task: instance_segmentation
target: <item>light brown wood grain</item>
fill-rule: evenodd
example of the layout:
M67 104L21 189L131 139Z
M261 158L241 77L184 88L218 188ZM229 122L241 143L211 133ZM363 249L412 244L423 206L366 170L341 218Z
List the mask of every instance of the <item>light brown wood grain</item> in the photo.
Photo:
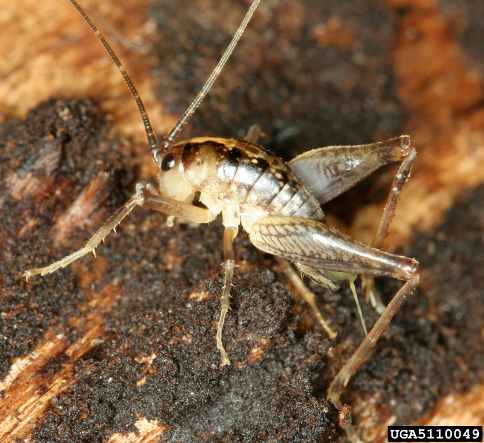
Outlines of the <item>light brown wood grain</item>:
M437 0L387 0L390 8L407 8L410 12L397 22L397 38L394 45L393 58L399 94L409 113L409 117L405 132L409 133L417 147L418 155L413 174L402 192L386 244L391 248L404 245L415 231L427 231L440 222L445 212L462 193L484 181L484 107L480 105L484 97L484 78L482 73L457 42L457 32L450 17L444 15ZM382 209L381 205L366 207L358 213L351 229L353 235L368 241L372 238Z
M101 292L92 294L92 299L85 305L85 315L82 319L76 318L71 319L72 323L78 325L84 332L74 343L69 344L67 338L53 330L47 331L42 341L33 352L13 363L9 373L1 383L0 388L3 392L0 407L0 440L7 442L28 437L36 424L42 417L51 400L70 387L76 380L73 373L74 364L79 358L93 347L103 335L103 325L104 317L110 310L120 290L113 285L108 285ZM46 377L43 372L44 366L51 360L60 356L63 353L67 358L62 364L61 369L51 377Z
M112 116L121 133L134 139L142 155L146 154L144 129L136 107L119 73L87 26L68 1L47 0L40 3L33 0L22 0L3 5L0 20L3 35L13 35L14 39L0 38L0 93L1 101L0 114L23 116L30 109L42 101L52 97L93 97ZM149 34L150 24L146 17L147 0L137 0L128 4L87 1L81 2L88 12L105 24L103 28L116 29L122 37L129 41ZM175 117L167 115L153 95L152 78L150 74L151 61L148 55L126 50L123 46L113 42L146 104L158 131L166 131L174 122ZM151 161L148 154L146 166L150 171ZM150 42L148 36L145 43L149 48ZM108 36L109 41L114 41L113 36Z

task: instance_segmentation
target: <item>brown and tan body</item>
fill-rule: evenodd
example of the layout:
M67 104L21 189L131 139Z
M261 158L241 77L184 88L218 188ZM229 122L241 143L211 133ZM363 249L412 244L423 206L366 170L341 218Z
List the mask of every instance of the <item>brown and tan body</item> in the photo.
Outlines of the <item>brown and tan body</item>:
M230 218L231 210L235 219L223 221L235 227L241 223L244 229L250 232L253 223L264 217L271 215L303 217L322 221L324 214L318 201L297 178L285 162L277 156L271 154L259 145L242 140L211 137L200 137L176 144L173 148L178 167L172 174L168 172L160 181L161 191L164 195L172 189L170 197L186 197L188 201L198 195L198 200L207 207L214 217L221 213Z
M310 230L300 233L290 252L288 244L283 254L272 245L265 245L260 230L264 230L266 236L273 236L281 246L286 240L281 228L286 225L280 221L276 225L275 218L305 219L324 223L324 215L320 201L328 201L335 197L379 167L393 161L400 161L410 155L409 137L403 136L369 145L328 147L307 152L287 163L258 145L244 140L212 137L200 137L177 143L163 159L159 187L160 194L178 201L192 204L195 199L208 209L210 222L221 214L225 228L237 229L240 225L248 232L257 247L278 256L284 256L297 266L300 271L322 284L334 289L337 281L350 279L363 271L371 275L395 275L395 269L404 265L413 266L408 260L352 241L350 256L354 259L344 272L339 264L327 262L323 269L304 256L308 251L297 251L299 245L307 244ZM339 237L325 247L328 252L349 241L341 234L326 226L328 232L333 232ZM312 193L308 189L321 171L325 179L322 186L312 185ZM266 218L274 220L273 226L267 227ZM407 272L400 272L402 280L407 277ZM360 257L362 264L358 266L356 256ZM368 262L371 258L373 264L369 270Z

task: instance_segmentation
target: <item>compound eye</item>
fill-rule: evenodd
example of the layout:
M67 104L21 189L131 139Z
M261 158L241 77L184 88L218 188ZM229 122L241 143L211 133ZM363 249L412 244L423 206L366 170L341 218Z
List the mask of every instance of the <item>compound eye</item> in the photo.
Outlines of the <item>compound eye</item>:
M176 165L176 161L174 155L169 153L170 154L165 155L162 161L161 168L163 171L167 171L171 169Z

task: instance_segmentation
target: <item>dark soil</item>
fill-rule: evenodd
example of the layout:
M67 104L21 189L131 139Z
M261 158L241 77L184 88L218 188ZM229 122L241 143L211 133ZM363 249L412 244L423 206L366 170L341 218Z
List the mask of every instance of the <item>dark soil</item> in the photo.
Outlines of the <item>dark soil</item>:
M94 198L94 211L86 217L85 226L90 226L89 220L99 222L99 218L124 202L126 187L133 179L133 171L124 168L119 142L110 140L106 132L103 117L91 101L53 100L42 104L30 112L25 121L13 120L0 125L0 175L2 220L0 226L1 257L0 262L0 295L3 315L0 324L2 339L0 343L0 374L4 377L14 357L21 356L32 350L49 325L64 322L69 316L79 314L76 306L84 297L69 269L47 279L36 280L33 288L22 283L19 279L21 271L44 263L80 244L79 240L85 237L86 230L74 228L75 236L66 248L53 248L52 225L73 201L90 180L102 172L108 172L107 188ZM12 184L26 182L21 186Z
M122 288L122 294L106 318L103 339L75 363L75 384L55 399L34 432L35 441L102 441L114 432L133 431L138 416L154 419L170 427L163 437L171 441L327 441L337 439L336 413L324 398L325 387L351 350L335 352L334 345L312 323L306 308L295 307L282 279L274 271L274 260L256 252L243 234L237 242L238 260L245 264L236 277L231 310L223 336L234 365L221 370L213 338L221 283L219 241L222 233L220 225L196 228L183 226L167 229L160 215L139 211L98 252L108 260L106 271L89 289L97 293L113 281ZM372 358L355 379L346 397L352 404L378 394L383 408L391 408L401 424L421 417L444 393L462 391L482 380L483 364L478 352L482 349L481 322L483 313L482 266L483 187L478 189L449 211L446 221L429 234L416 236L406 253L420 259L425 277L421 291L406 304ZM4 375L14 357L30 352L48 328L54 327L74 341L80 332L65 320L82 315L79 309L86 295L70 268L25 285L17 272L34 264L46 263L73 248L88 231L78 230L64 248L55 248L48 237L52 221L88 180L110 163L123 177L130 177L112 142L95 138L108 135L92 102L60 101L45 103L31 113L25 122L10 122L2 127L2 165L17 165L17 171L26 171L41 147L25 138L29 128L47 127L62 151L60 163L51 174L53 185L68 181L59 197L53 192L29 195L19 202L7 197L4 203L9 215L2 219L2 238L6 246L2 251L2 370ZM350 296L343 291L333 294L315 287L339 332L338 346L355 346L361 338ZM66 356L61 354L41 370L46 379L62 366ZM35 228L19 238L18 231L31 216L39 220ZM66 123L56 119L61 108L72 112ZM388 296L398 286L386 280L382 288ZM205 300L190 299L190 293L205 293ZM119 201L114 186L107 201ZM365 315L372 322L376 315L365 306ZM87 257L88 268L95 272L96 262ZM130 186L120 184L124 195ZM151 363L141 359L154 355Z

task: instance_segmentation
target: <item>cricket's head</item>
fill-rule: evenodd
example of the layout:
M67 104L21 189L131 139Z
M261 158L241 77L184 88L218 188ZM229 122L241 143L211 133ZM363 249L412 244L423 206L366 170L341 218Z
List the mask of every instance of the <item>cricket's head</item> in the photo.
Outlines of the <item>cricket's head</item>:
M178 135L198 108L220 74L244 32L252 16L261 0L253 0L231 40L216 66L199 92L162 143L158 142L149 117L142 100L135 86L112 47L76 0L69 0L72 5L82 17L96 37L100 41L110 58L118 69L126 84L138 108L145 130L149 148L160 171L159 187L162 195L181 201L192 201L199 184L204 178L207 172L207 165L214 166L211 157L206 155L205 151L199 147L191 151L188 160L184 155L186 148L190 143L174 143ZM189 171L184 163L189 164Z
M204 137L200 137L177 143L161 153L158 162L160 171L159 180L159 190L162 195L179 201L191 202L198 191L202 191L205 187L215 183L217 179L217 169L219 162L220 155L216 148L215 144L210 142L210 138Z
M159 190L161 195L182 202L190 202L192 201L196 191L186 177L183 159L184 144L176 144L160 153L156 163L159 165Z

